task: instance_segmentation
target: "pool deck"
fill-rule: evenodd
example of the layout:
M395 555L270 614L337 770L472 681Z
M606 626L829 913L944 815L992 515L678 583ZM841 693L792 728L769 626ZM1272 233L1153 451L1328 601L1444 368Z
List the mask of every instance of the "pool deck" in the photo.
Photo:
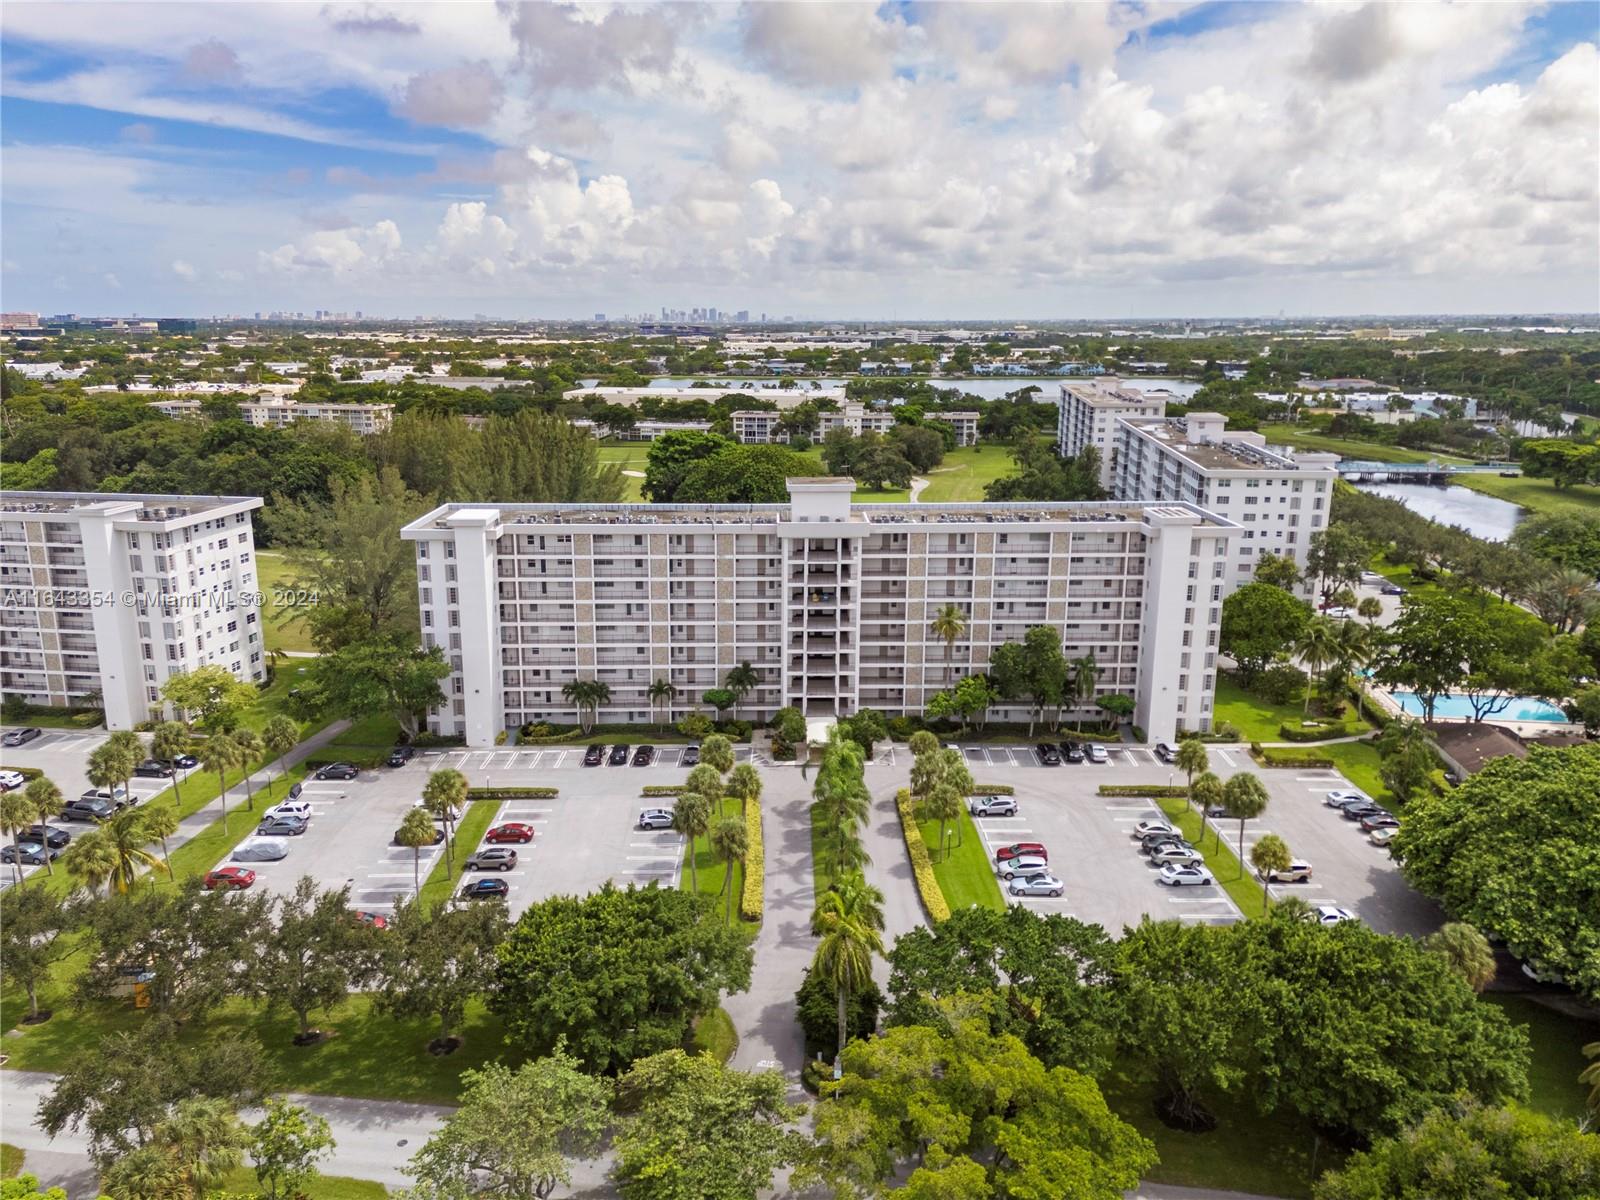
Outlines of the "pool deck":
M1566 720L1514 720L1498 715L1487 717L1481 722L1474 722L1471 717L1463 717L1434 715L1431 725L1490 725L1512 731L1523 738L1536 738L1566 732L1581 731L1582 727ZM1406 717L1420 721L1420 714L1408 712L1388 691L1374 687L1368 689L1368 696L1391 717Z

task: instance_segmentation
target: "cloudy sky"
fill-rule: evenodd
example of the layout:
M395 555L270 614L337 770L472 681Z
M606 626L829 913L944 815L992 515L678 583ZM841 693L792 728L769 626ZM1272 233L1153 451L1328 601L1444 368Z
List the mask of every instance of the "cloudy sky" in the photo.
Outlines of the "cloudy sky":
M1600 62L1596 4L1310 4L1243 3L578 5L534 3L10 3L0 11L3 95L0 225L5 309L186 314L327 308L393 315L577 316L699 306L815 316L929 318L1592 310L1600 306Z

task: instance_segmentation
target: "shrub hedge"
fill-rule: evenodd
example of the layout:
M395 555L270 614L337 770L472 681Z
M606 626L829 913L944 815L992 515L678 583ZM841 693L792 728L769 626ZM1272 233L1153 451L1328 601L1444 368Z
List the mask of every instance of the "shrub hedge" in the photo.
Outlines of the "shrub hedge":
M998 784L981 784L975 783L968 795L1014 795L1014 785Z
M917 823L914 801L908 789L900 789L896 794L896 804L909 857L920 896L930 921L943 922L949 918L950 912L947 902L936 878L929 853Z
M1261 766L1271 768L1315 769L1331 769L1336 765L1331 758L1291 747L1264 747L1258 742L1253 742L1250 748L1251 754Z
M1176 785L1100 785L1096 794L1106 797L1155 797L1186 798L1188 794L1187 787Z
M509 787L469 787L466 798L470 801L483 800L499 800L545 798L551 798L559 795L559 789L555 787L529 786L513 786Z
M1321 721L1310 726L1281 724L1279 728L1279 734L1285 741L1300 742L1318 741L1347 736L1355 736L1367 732L1364 723L1347 721Z
M747 842L740 907L741 919L759 922L764 914L764 872L763 819L759 798L744 804Z
M641 795L646 798L674 797L682 793L685 789L685 785L646 785L641 790Z

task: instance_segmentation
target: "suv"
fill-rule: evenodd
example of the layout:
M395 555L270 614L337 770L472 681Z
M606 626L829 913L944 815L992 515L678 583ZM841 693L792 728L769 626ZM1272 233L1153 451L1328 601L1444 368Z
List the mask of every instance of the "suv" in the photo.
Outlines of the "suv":
M135 766L133 774L138 777L169 778L175 774L175 768L163 761L151 758L147 758Z
M386 761L389 767L402 767L414 757L416 752L413 746L407 745L398 745L393 748Z
M282 817L294 817L309 822L312 816L311 802L304 800L291 800L269 807L262 815L263 819Z
M1066 762L1073 764L1082 764L1085 760L1085 753L1082 745L1078 742L1069 740L1061 742L1061 750Z
M68 802L64 807L60 815L62 820L98 822L107 820L116 813L116 806L108 801L96 799L82 798Z
M650 766L653 762L655 752L654 747L647 744L639 747L633 754L632 765L637 766Z
M1060 765L1061 759L1058 751L1055 746L1049 743L1040 743L1034 748L1041 765L1048 766Z
M507 847L492 847L478 850L467 858L465 866L469 870L492 870L509 871L516 866L518 859L517 851Z
M1091 742L1086 745L1085 750L1086 757L1090 763L1103 764L1109 762L1109 754L1104 745Z
M691 767L699 764L701 748L699 744L693 744L684 748L679 761L679 766Z
M1290 866L1283 870L1269 870L1266 875L1267 882L1309 882L1312 877L1313 870L1310 864L1301 860L1292 860Z
M1008 881L1014 878L1049 873L1049 862L1043 857L1031 855L1019 855L996 865L996 873Z
M1158 742L1154 749L1156 756L1164 763L1170 765L1176 762L1179 749L1173 744L1166 742Z
M671 829L673 825L673 815L671 811L659 808L651 808L640 811L637 828L642 830L655 829Z
M619 743L612 747L608 760L610 766L626 766L629 760L630 748L628 744Z
M6 732L1 740L0 744L10 747L21 746L41 736L43 730L33 727L27 727Z
M586 748L582 764L586 767L601 765L605 758L605 747L600 744L591 744Z
M324 766L317 771L314 777L318 780L355 780L359 774L359 769L353 764L346 762L336 762Z
M969 812L974 816L984 817L991 816L1011 816L1016 814L1018 810L1017 801L1011 796L980 796L969 799Z

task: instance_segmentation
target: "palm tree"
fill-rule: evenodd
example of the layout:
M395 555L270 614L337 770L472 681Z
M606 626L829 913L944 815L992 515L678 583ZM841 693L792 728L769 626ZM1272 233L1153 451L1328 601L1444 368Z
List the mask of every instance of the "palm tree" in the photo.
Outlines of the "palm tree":
M1195 776L1209 771L1209 756L1203 743L1197 738L1188 738L1180 741L1175 761L1175 765L1186 774L1189 794L1186 801L1192 803Z
M709 827L711 814L711 802L699 792L686 791L679 794L672 809L673 828L689 841L689 859L691 871L691 890L698 896L697 862L698 856L697 840L706 833Z
M240 765L242 758L238 745L230 734L214 733L198 746L198 758L203 769L216 772L219 782L219 800L221 805L225 830L227 826L228 814L226 800L226 773Z
M131 799L131 783L135 769L145 756L144 746L137 734L127 730L114 732L108 737L106 745L115 747L118 755L117 761L125 768L121 780L125 794Z
M161 840L162 855L170 879L174 876L170 863L170 854L167 839L178 831L179 827L178 811L175 803L165 803L142 810L147 836Z
M1271 903L1267 880L1269 873L1286 871L1293 862L1287 844L1277 834L1265 834L1251 847L1250 860L1257 873L1262 885L1264 914Z
M110 887L118 893L127 893L137 881L139 870L143 868L157 869L164 866L160 859L145 849L152 837L146 819L146 810L128 808L118 812L101 824L98 831L105 839L115 859L115 866L110 879Z
M399 844L413 849L414 877L414 894L420 896L420 848L434 844L435 831L433 822L425 809L414 807L408 811L396 834L396 840Z
M92 892L102 884L108 884L117 868L116 855L102 828L97 828L76 837L62 855L63 865L69 875Z
M749 661L741 661L737 666L729 670L725 678L724 686L734 697L734 715L737 720L739 713L739 704L745 696L760 684L760 673Z
M735 766L729 774L725 782L725 790L727 795L741 802L741 813L744 806L758 801L762 793L762 785L759 772L749 763L740 763Z
M1493 951L1486 937L1472 925L1462 922L1449 922L1422 940L1425 949L1439 956L1478 993L1496 976L1497 969Z
M23 791L11 790L0 795L0 831L10 835L13 849L13 869L16 882L20 884L22 877L22 865L20 847L20 833L33 823L36 812Z
M949 821L960 819L962 795L947 779L941 779L923 800L921 805L924 816L939 821L939 845L942 858L947 856L946 827Z
M582 732L587 735L593 727L599 707L611 701L611 690L608 684L595 680L576 679L563 684L562 693L565 699L574 705Z
M948 603L938 612L930 623L929 629L934 636L943 640L946 646L945 665L945 686L949 687L953 668L953 646L968 629L968 616L958 605Z
M114 797L116 788L123 787L126 800L126 781L139 760L131 755L125 743L114 743L109 740L95 749L89 756L85 772L87 779L94 787L105 790Z
M731 921L735 863L742 865L748 851L747 830L744 820L730 816L721 820L710 833L710 844L716 858L726 865L723 887L726 894L725 907L725 922Z
M1207 770L1196 776L1189 786L1190 797L1202 819L1201 835L1202 841L1205 829L1204 821L1207 811L1225 802L1225 790L1222 780L1215 774ZM1220 846L1220 830L1216 835Z
M1228 779L1223 790L1223 798L1228 810L1228 817L1239 820L1239 846L1240 878L1243 874L1244 852L1243 847L1244 825L1246 821L1260 816L1267 806L1270 797L1258 776L1248 772L1239 772Z
M837 1065L848 1038L847 1009L850 996L862 990L871 980L873 957L883 955L882 928L882 893L856 875L849 877L841 876L836 884L819 897L812 921L812 932L820 939L812 968L835 989L837 996L838 1046Z
M1358 604L1357 609L1358 615L1367 621L1370 629L1376 621L1382 614L1382 603L1377 597L1369 596L1361 599Z
M268 720L263 728L260 736L266 751L270 753L281 774L283 757L298 744L300 739L298 727L294 721L285 715L279 714ZM269 787L271 783L271 774L269 768Z
M243 781L247 791L247 807L253 812L253 794L251 780L255 764L259 761L265 750L261 737L253 731L242 728L231 735L239 753L240 765L244 772Z
M726 774L734 767L735 757L732 744L727 736L719 734L712 734L704 738L701 747L700 762L711 767L720 774Z
M1082 708L1093 698L1100 670L1094 655L1092 653L1070 661L1069 665L1072 670L1071 683L1072 701L1078 713L1076 724L1077 732L1082 732Z
M190 1098L179 1101L171 1115L152 1131L151 1144L164 1150L179 1167L192 1200L202 1200L232 1172L241 1166L247 1138L236 1114L226 1101L215 1098Z
M831 833L834 846L834 873L842 873L846 863L866 855L856 835L857 828L865 821L870 810L870 798L860 780L836 773L827 775L820 771L813 789L815 804L819 807L827 830Z
M431 773L422 793L423 806L435 820L442 822L446 835L447 867L447 880L453 868L453 825L457 814L463 812L469 789L468 779L460 772L451 767Z
M45 824L63 810L65 801L62 792L48 777L38 776L28 782L23 791L24 796L39 822ZM53 864L47 854L46 859L47 874L53 874Z
M175 796L181 806L180 780L175 760L178 756L188 752L191 740L188 728L180 721L164 721L154 729L151 742L151 752L153 757L167 762L174 767L173 786Z
M1318 616L1311 619L1293 645L1293 650L1307 667L1307 679L1303 711L1303 715L1307 715L1313 682L1317 673L1337 659L1337 633L1332 621L1325 617Z
M723 814L723 802L725 794L724 783L721 775L713 765L702 762L691 770L685 782L685 790L705 796L707 803L714 806L719 817Z
M669 719L671 702L675 697L677 690L667 677L659 677L650 684L648 691L648 696L653 711L658 704L664 705Z

